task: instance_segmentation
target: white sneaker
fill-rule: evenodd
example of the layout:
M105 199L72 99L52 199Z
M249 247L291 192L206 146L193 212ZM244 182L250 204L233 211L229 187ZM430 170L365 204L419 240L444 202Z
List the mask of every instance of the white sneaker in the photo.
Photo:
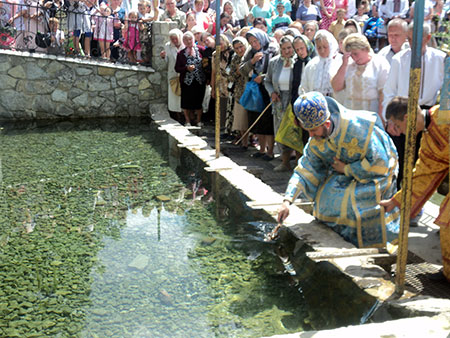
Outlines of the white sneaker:
M189 123L187 123L183 126L187 127L191 127L192 125Z
M197 127L201 128L205 125L201 122L199 122L198 124L197 122Z

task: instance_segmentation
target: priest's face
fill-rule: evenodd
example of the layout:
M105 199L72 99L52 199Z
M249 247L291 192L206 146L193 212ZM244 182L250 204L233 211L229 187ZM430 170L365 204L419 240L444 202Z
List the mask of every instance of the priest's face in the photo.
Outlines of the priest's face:
M308 130L309 134L309 136L314 138L317 140L327 139L331 132L330 126L331 124L329 120L322 125L316 128L310 129Z

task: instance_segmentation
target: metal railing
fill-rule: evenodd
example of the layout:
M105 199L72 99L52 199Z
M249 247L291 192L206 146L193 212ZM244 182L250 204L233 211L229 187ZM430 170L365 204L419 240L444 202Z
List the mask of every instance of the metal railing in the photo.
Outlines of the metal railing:
M100 60L134 64L138 62L145 65L151 65L151 44L152 24L141 19L137 21L126 20L123 11L115 11L104 5L88 8L87 4L92 0L66 0L62 2L55 0L45 0L41 3L25 0L21 2L0 0L0 48L14 50L86 58L96 58Z

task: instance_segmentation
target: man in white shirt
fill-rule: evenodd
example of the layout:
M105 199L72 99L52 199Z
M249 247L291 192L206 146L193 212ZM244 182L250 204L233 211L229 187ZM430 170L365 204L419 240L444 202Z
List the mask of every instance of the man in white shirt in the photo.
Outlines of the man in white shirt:
M399 18L403 18L407 15L406 14L409 9L409 4L408 0L386 0L386 4L384 8L383 15L385 17L390 20L390 19Z
M444 73L444 62L446 55L444 52L427 46L431 38L431 26L427 23L423 23L422 57L421 76L419 94L419 105L424 109L428 109L436 104L437 97L443 83ZM384 88L383 113L384 120L386 108L390 101L396 96L408 97L409 91L409 77L411 61L411 48L407 48L395 54L392 59L390 72ZM392 138L397 149L399 160L399 172L397 180L399 190L402 178L405 146L405 136L395 127L391 121L387 121L386 130ZM408 25L408 40L412 43L413 29L413 21ZM417 160L421 134L419 133L416 140L416 160ZM411 220L411 226L417 226L418 218Z
M389 22L387 28L387 32L389 44L383 48L378 52L379 55L385 57L390 64L391 64L393 56L399 52L404 49L409 48L409 45L407 41L408 23L404 20L399 18L395 18Z
M247 26L247 18L249 15L249 8L246 0L230 0L234 6L235 12L236 17L241 27Z
M419 105L431 107L436 104L436 100L443 83L444 73L444 62L446 55L444 52L431 47L426 47L431 38L431 28L429 24L425 23L423 27L422 56L422 61L421 82L419 96ZM409 89L409 75L411 60L411 49L408 48L397 53L392 59L390 72L384 89L383 112L384 117L386 106L395 96L407 97ZM412 42L413 26L413 22L408 25L408 40Z

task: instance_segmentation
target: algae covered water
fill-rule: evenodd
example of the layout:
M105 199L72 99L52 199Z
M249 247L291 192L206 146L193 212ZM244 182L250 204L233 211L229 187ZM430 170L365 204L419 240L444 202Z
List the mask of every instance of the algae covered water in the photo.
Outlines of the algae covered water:
M300 331L307 315L297 288L289 288L287 277L278 271L277 260L269 245L263 242L263 233L259 223L238 224L233 222L217 223L211 198L198 199L190 193L192 184L183 182L168 165L161 149L164 143L148 121L101 120L14 127L4 125L0 132L1 155L0 228L0 337L255 337Z

